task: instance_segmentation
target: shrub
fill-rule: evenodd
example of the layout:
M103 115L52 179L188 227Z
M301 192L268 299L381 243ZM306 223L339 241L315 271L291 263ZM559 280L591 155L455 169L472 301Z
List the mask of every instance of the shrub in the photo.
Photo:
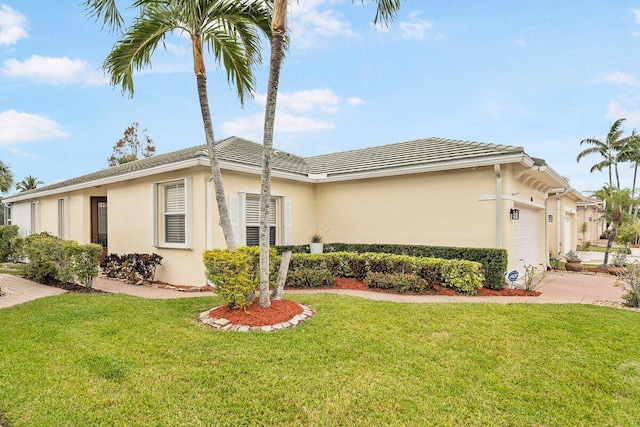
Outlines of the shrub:
M507 270L507 253L505 249L487 248L468 248L413 245L387 244L358 244L336 243L325 243L325 252L347 252L364 253L371 252L413 256L417 257L441 259L457 259L477 262L481 264L485 279L484 286L493 289L501 289L504 284L504 276ZM281 246L277 248L279 253L290 250L296 253L308 252L308 245L300 245L296 246ZM353 272L354 277L362 280L366 274L360 269Z
M34 234L18 240L27 259L27 263L24 269L25 278L46 284L56 281L64 283L79 283L87 287L91 287L94 279L98 273L98 258L102 251L102 246L93 244L81 245L74 241L67 241L59 239L45 232L46 233Z
M147 282L151 284L153 283L157 266L161 264L163 257L157 254L142 254L135 253L122 255L114 254L110 254L104 258L100 265L104 274L108 277L121 279L132 284L141 285Z
M317 269L309 268L299 268L294 270L290 270L287 276L286 285L292 288L312 288L324 286L333 286L336 277L332 271L326 268Z
M483 280L481 266L479 263L467 261L445 260L442 264L442 282L444 286L450 287L464 293L472 294L476 294L478 289L483 286Z
M366 285L370 288L393 290L400 292L423 292L432 288L430 284L424 279L417 274L413 273L379 273L370 271L367 274L364 281Z
M622 278L616 282L616 286L622 288L625 292L622 297L625 301L625 305L632 307L640 307L640 263L635 262L627 265L627 270L625 274L623 274Z
M18 235L18 225L0 225L0 262L5 262L15 260L16 256L14 247L14 243Z
M203 262L205 266L207 280L211 283L217 293L226 303L230 309L239 307L244 309L250 305L255 295L255 290L259 283L259 247L240 247L236 252L220 249L208 250L203 253ZM275 280L276 251L270 248L270 278Z

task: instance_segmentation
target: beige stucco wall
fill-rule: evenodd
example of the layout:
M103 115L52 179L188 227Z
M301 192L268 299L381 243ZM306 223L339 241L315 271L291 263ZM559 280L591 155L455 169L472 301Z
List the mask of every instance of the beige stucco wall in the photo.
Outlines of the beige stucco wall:
M489 167L478 170L469 169L450 172L427 173L402 176L320 184L316 185L316 203L317 227L315 231L322 235L325 242L383 243L395 243L454 246L495 247L495 217L496 205L495 200L481 200L479 196L485 194L495 194L495 176Z
M549 246L549 250L550 256L554 257L559 253L563 255L570 251L575 251L577 246L580 241L577 231L580 223L577 214L576 198L571 194L558 195L552 195L547 202L548 210L547 208L548 215L552 215L554 221L548 222Z

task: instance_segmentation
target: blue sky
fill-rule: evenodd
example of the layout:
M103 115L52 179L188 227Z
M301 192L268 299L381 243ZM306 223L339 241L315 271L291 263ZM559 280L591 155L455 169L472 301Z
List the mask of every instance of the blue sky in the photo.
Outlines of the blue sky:
M602 187L607 175L588 173L597 156L576 162L581 140L590 136L604 139L612 122L624 116L626 133L640 126L640 1L615 0L507 0L477 1L405 0L396 21L389 28L373 28L374 3L346 0L292 0L288 22L293 42L282 69L275 140L275 147L305 156L430 137L438 137L522 146L529 155L542 158L581 192ZM167 40L166 50L158 50L152 60L153 68L135 76L135 97L123 96L118 88L112 88L100 67L117 38L85 15L79 1L57 2L47 0L0 0L0 159L10 165L17 182L27 175L37 176L47 184L105 168L113 145L135 120L155 142L159 154L203 143L204 139L188 40L178 35ZM225 76L212 61L208 61L208 87L216 139L233 135L261 142L262 116L268 65L256 68L257 92L242 109ZM623 186L631 186L631 168L622 165Z

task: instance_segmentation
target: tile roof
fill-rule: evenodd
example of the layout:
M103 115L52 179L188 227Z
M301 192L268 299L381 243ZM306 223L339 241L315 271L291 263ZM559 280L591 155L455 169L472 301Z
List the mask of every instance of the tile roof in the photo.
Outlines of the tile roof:
M398 168L410 166L444 163L455 160L489 158L512 154L524 154L522 147L509 146L438 138L429 138L411 141L303 158L280 150L274 150L272 165L273 170L306 176L310 174L319 174L336 175ZM206 144L196 146L158 155L117 166L13 195L22 196L59 189L78 184L83 184L192 159L207 157ZM219 161L261 168L262 158L262 145L238 137L231 137L217 142Z
M307 158L312 173L343 174L411 166L433 164L465 159L494 157L509 154L524 153L523 147L501 145L436 138L428 138L405 142L322 155Z

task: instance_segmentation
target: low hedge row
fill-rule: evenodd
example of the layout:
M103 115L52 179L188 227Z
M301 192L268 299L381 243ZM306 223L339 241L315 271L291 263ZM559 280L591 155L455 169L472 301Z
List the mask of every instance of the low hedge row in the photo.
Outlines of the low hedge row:
M504 277L506 273L508 257L506 249L486 248L469 248L434 246L390 244L362 244L340 243L329 243L324 245L324 250L329 253L333 252L382 253L444 259L457 259L477 262L481 264L484 271L485 282L483 286L493 289L501 289L504 285ZM296 246L281 246L277 248L279 254L291 249L294 253L309 253L309 245L298 245Z
M393 289L402 292L420 292L430 289L434 284L449 287L461 292L473 294L483 286L484 278L481 264L473 261L415 257L415 256L374 253L331 252L322 254L310 254L296 253L292 255L286 285L292 288L313 287L331 285L336 278L354 278L364 281L371 288Z
M18 225L0 225L0 262L14 261L16 256L14 248L15 244L14 242L18 235Z
M99 257L102 252L102 246L94 244L81 245L74 241L63 240L46 233L33 234L26 237L13 239L15 253L25 256L26 262L24 273L26 278L42 283L49 283L55 280L65 283L79 283L90 288L98 274Z

